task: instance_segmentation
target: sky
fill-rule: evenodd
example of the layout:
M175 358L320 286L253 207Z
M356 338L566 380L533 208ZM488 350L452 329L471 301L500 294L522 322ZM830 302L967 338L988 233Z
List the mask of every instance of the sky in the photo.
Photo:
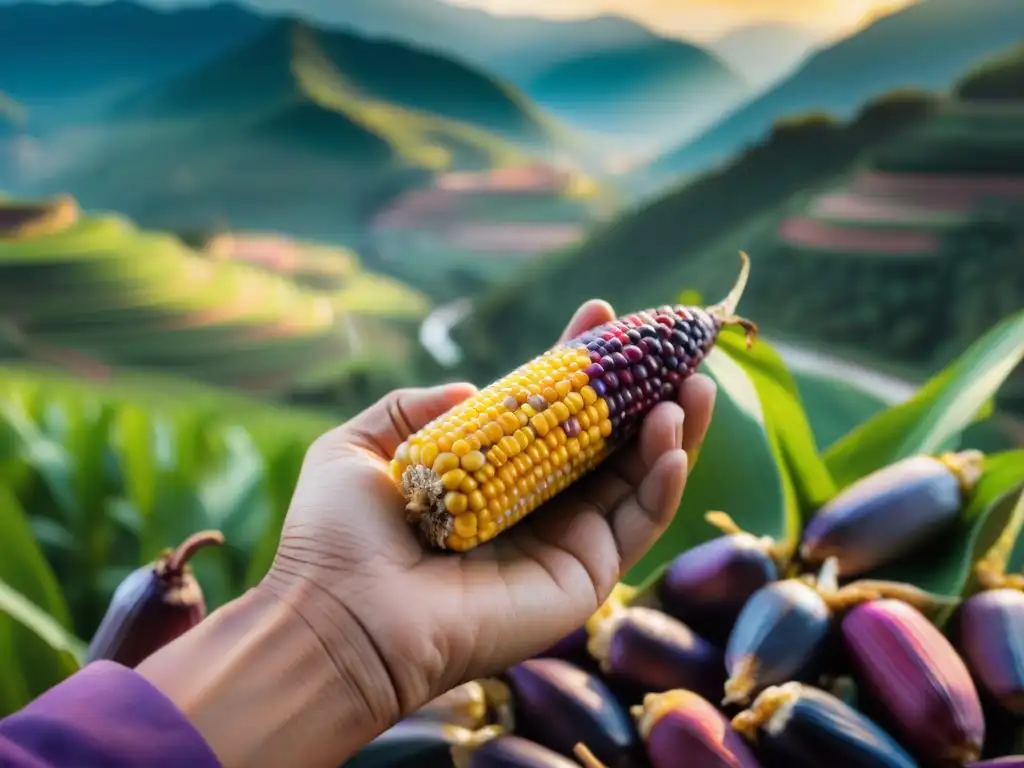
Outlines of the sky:
M911 4L917 0L446 0L453 4L482 8L501 15L526 15L556 18L584 18L602 13L614 13L637 20L661 32L690 39L713 39L733 28L764 22L779 22L803 27L817 36L828 37L850 33L875 16L894 11Z

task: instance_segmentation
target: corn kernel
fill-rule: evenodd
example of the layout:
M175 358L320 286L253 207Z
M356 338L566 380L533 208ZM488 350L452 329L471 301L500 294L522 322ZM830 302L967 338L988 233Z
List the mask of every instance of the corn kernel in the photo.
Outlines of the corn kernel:
M465 539L469 539L473 537L477 534L477 516L468 512L467 514L458 514L454 519L454 532L459 536Z
M441 478L443 487L448 490L457 490L466 477L466 473L464 470L456 468L448 471Z
M483 468L486 463L486 458L480 450L473 450L461 457L460 462L462 468L469 472L476 472Z
M447 511L454 515L459 515L466 511L468 505L466 496L460 493L453 491L449 491L444 498L444 504Z

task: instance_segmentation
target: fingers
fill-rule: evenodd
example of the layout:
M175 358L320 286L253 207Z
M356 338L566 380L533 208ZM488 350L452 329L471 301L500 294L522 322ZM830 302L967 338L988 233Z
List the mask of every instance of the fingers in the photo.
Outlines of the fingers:
M615 319L615 315L611 305L604 301L594 299L586 302L578 308L559 339L559 343L566 341L594 327Z
M470 383L456 383L426 389L408 388L393 391L372 406L343 425L340 429L345 438L358 440L368 448L390 458L399 444L428 423L475 393L477 389Z
M691 467L695 462L695 457L703 443L710 425L717 394L717 385L714 380L703 374L695 374L686 380L681 387L678 400L686 415L686 426L681 447L687 452Z

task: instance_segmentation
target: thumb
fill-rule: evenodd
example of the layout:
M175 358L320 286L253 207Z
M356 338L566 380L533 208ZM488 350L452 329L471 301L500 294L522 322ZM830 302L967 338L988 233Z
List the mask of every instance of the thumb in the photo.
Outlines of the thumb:
M343 425L339 431L344 439L363 443L365 447L389 458L393 455L399 444L431 421L474 394L477 387L467 383L455 383L429 388L406 388L393 391Z

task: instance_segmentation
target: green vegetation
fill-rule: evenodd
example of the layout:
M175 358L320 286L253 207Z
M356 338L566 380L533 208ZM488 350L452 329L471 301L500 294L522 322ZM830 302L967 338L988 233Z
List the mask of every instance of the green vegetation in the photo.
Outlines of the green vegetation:
M198 553L193 564L211 607L219 606L261 578L269 566L305 450L315 436L332 425L331 419L256 404L197 388L162 391L156 382L125 381L103 389L27 370L5 369L0 376L0 515L5 536L0 541L0 653L6 673L0 681L0 716L13 710L78 668L82 646L95 630L115 587L131 570L198 529L217 528L224 532L228 545ZM707 510L723 509L750 533L793 539L820 505L851 481L902 457L966 446L965 430L991 413L988 405L1010 369L1024 357L1024 313L1018 313L980 337L965 355L900 405L879 410L847 383L833 389L818 381L813 397L828 414L828 429L841 436L827 447L815 442L800 388L771 345L762 342L747 352L738 334L725 333L703 366L719 383L714 419L676 520L648 556L624 578L633 585L646 578L668 559L714 534L701 520ZM989 456L990 478L968 506L956 535L902 577L939 594L958 596L966 588L979 548L1007 525L998 505L1024 483L1023 465L1013 452ZM1011 563L1019 569L1024 552L1016 552Z
M845 119L877 94L911 83L945 93L967 69L996 50L1018 43L1024 19L1024 5L1013 0L926 0L880 18L861 31L811 55L797 70L757 98L742 104L701 135L662 155L637 176L649 176L656 184L683 174L703 172L708 166L741 151L746 145L759 140L778 116L821 109Z
M970 101L1024 101L1024 44L1019 44L1003 55L988 61L971 72L957 83L952 91L957 98Z
M164 85L151 85L109 107L100 143L76 158L42 190L71 190L87 207L116 210L149 227L173 230L212 226L220 220L242 230L269 227L307 238L363 245L366 223L376 208L406 189L428 184L435 171L481 170L526 164L566 151L574 140L571 134L511 87L446 58L393 43L366 40L341 32L315 30L299 22L281 21L255 39L236 46L218 58Z
M579 249L554 256L527 274L486 297L454 334L474 362L473 375L493 379L510 355L520 357L535 354L556 334L561 323L580 301L599 295L623 309L670 302L681 288L694 287L709 296L726 289L732 279L736 250L749 249L757 265L763 264L761 250L750 241L766 227L765 222L795 197L849 169L864 149L921 121L937 106L936 98L923 94L901 92L869 103L852 122L844 124L821 115L778 122L768 138L723 167L675 190L597 231ZM530 317L529 329L507 320L518 312ZM768 268L756 265L751 291L755 290ZM722 253L729 252L729 260L723 264ZM631 279L621 279L626 270Z
M345 382L345 372L368 356L383 368L406 361L412 332L430 307L423 295L389 278L362 271L352 253L276 239L268 242L238 234L212 242L209 250L193 250L171 236L140 230L120 217L82 217L46 231L0 240L0 297L8 355L56 363L88 375L107 376L109 367L160 371L280 397L322 382L328 367L337 385ZM244 260L277 255L282 263L246 264ZM352 399L338 404L357 407L365 401ZM317 288L308 287L309 280L320 282Z
M947 363L987 327L1024 304L1024 257L1020 211L1024 201L1024 103L994 100L996 92L1013 99L1014 79L987 79L989 98L983 103L949 99L905 90L874 99L848 124L820 113L777 121L771 133L732 162L679 187L600 230L578 249L563 253L517 282L487 296L454 334L471 355L473 375L490 379L508 357L536 353L555 333L561 320L584 298L601 295L622 310L672 302L680 289L693 288L712 299L729 286L738 249L750 252L755 265L744 308L768 334L864 360L869 367L892 368L916 381ZM1024 411L1024 371L1002 391L1004 406ZM1013 56L997 59L962 81L965 85L1015 65ZM531 317L529 329L507 321L515 313Z

